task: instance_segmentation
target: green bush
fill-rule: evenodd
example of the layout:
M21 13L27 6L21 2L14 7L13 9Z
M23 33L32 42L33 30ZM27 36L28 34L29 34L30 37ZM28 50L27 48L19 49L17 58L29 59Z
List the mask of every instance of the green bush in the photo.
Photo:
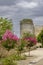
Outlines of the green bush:
M26 56L24 55L21 56L17 54L16 55L12 55L8 57L9 59L16 60L25 60L26 58Z
M19 56L16 54L17 55L12 55L8 57L4 58L1 58L0 61L0 65L17 65L16 61L21 60L25 60L26 58L26 56L25 55Z
M0 40L2 40L2 36L0 34Z
M17 52L19 53L16 54L21 55L21 53L24 49L25 45L26 47L25 40L21 39L20 41L21 41L17 48Z
M7 40L2 42L2 46L4 46L8 51L13 48L14 48L14 44L15 42L11 40Z
M28 32L23 34L23 38L34 37L35 37L35 35Z
M10 58L6 58L1 60L1 65L17 65L17 63L11 59Z
M42 43L42 48L43 46L43 30L41 30L41 31L37 37L38 42Z

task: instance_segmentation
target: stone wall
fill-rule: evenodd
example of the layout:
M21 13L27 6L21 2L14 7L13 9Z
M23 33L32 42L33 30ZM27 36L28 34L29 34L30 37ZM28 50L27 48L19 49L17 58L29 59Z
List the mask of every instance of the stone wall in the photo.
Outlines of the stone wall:
M42 26L38 25L36 25L35 28L35 35L37 36L41 31L42 29L43 31L43 24Z

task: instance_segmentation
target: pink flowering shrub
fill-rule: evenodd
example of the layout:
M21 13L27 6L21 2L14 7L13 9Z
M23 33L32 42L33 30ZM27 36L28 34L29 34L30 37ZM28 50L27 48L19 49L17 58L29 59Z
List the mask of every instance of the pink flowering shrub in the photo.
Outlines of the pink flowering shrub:
M28 42L26 42L27 44L27 46L25 47L29 48L29 57L30 55L30 50L32 46L36 45L37 41L36 38L32 37L28 37L23 39Z
M13 33L9 30L6 30L6 31L3 36L2 38L3 40L7 40L9 37L10 40L14 40L17 41L18 39L18 37L16 35L12 34Z
M27 46L32 47L34 44L35 46L37 42L36 38L30 37L26 38L24 38L25 42L26 40L28 44L27 45Z
M12 47L13 49L18 40L18 37L11 32L10 30L6 30L6 31L2 37L3 41L3 46L7 48L9 51Z

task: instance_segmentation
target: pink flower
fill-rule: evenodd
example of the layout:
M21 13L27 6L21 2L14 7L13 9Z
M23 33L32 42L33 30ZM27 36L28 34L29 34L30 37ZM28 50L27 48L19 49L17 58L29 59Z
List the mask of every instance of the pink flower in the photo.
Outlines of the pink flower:
M15 34L14 36L13 34L12 39L17 41L18 39L18 38Z
M36 44L37 41L36 38L30 37L23 39L25 40L32 43Z
M3 36L2 39L5 40L9 39L12 40L17 41L18 39L19 38L10 31L11 30L6 30L6 31Z

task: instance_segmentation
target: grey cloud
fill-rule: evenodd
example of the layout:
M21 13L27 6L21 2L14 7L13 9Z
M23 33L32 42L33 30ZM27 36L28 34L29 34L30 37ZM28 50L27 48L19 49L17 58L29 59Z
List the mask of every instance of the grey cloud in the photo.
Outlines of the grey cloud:
M33 20L35 24L39 25L43 25L43 16L40 16L33 19Z
M43 25L43 0L0 0L0 17L7 17L13 19L13 22L14 26L13 26L15 30L16 35L18 32L18 37L20 32L20 31L19 27L20 28L19 22L20 23L19 21L23 19L24 18L32 18L34 22L34 24L38 25L37 24ZM21 3L23 1L30 2L34 2L38 3L38 6L33 8L34 9L29 8L25 9L27 8L18 7L17 5L20 1Z
M0 0L0 5L13 5L15 0Z
M39 3L39 6L37 6L36 8L33 9L30 9L28 8L28 9L20 8L20 7L16 6L17 3L20 2L20 0L6 0L6 1L5 0L0 0L0 3L3 2L4 4L1 4L5 6L5 4L8 5L8 2L10 2L9 5L11 5L11 6L8 6L8 8L7 8L7 5L5 9L2 8L4 10L0 11L0 16L6 16L7 15L10 16L15 19L15 21L19 21L20 19L23 19L23 18L32 18L32 19L39 16L43 16L43 13L42 12L43 12L43 5L42 2L40 3L40 1L42 1L42 0L38 0L38 1L37 0L24 0L24 1L27 1L30 2L33 1L33 2L38 2ZM5 2L7 2L5 3ZM14 4L14 3L16 3ZM23 1L23 0L22 0ZM4 2L3 1L4 1ZM7 3L7 4L6 3ZM5 10L6 9L6 10Z

